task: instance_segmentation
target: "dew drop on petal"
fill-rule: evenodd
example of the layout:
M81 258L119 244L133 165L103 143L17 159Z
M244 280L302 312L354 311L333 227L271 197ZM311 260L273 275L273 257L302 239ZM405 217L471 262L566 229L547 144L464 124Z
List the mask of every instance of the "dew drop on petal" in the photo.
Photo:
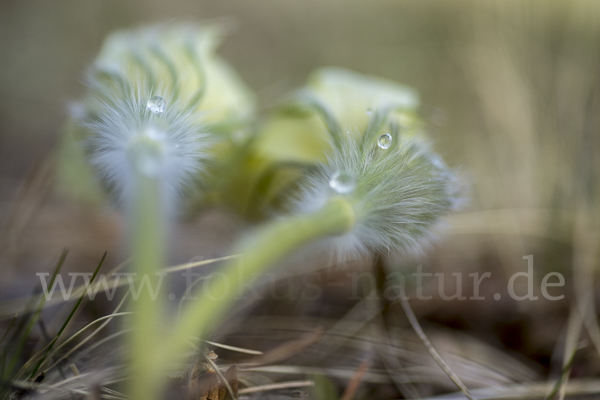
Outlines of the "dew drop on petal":
M340 194L346 194L351 192L355 189L356 185L356 181L355 177L352 173L344 171L337 171L333 175L329 181L329 186L336 192Z
M153 113L157 114L162 113L165 111L166 105L166 101L161 97L156 95L151 97L150 97L147 103L146 108Z
M390 147L392 143L392 138L391 134L387 133L382 135L381 135L378 140L378 145L380 148L385 150L386 149L390 148Z

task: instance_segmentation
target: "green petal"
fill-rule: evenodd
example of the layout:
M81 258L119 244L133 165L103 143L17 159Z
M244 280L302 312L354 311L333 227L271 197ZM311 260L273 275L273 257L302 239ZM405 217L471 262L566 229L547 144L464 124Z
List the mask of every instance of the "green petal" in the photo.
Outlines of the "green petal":
M362 75L352 71L340 68L330 67L318 70L310 77L308 87L321 102L325 104L344 130L354 132L363 132L367 125L369 118L368 111L383 107L392 107L404 112L415 112L419 105L419 97L417 92L413 89L389 80L367 75Z
M370 76L366 76L345 69L329 67L319 70L312 75L304 92L316 99L338 124L342 134L360 135L364 132L370 119L368 111L384 107L394 108L393 116L406 133L412 134L421 123L416 113L419 103L419 97L415 90L392 81ZM299 101L283 105L265 124L257 144L257 148L261 155L279 161L292 161L315 162L321 161L330 148L331 142L323 116L315 109Z
M247 119L254 111L255 101L252 93L235 72L225 61L213 54L219 43L222 29L219 25L213 24L200 25L182 24L180 25L160 25L115 32L107 38L95 62L96 75L104 73L119 73L130 83L146 84L160 94L161 90L175 91L179 100L190 102L202 91L202 98L197 107L198 111L205 113L207 123L222 123L228 119Z

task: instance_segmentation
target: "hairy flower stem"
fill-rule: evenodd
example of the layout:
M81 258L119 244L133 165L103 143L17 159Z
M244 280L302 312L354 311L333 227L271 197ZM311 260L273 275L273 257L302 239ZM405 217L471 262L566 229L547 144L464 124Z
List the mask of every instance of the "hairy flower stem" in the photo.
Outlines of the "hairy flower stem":
M298 216L274 222L264 227L251 237L241 242L235 254L243 254L242 260L230 261L220 272L220 276L210 280L210 284L201 296L185 310L175 327L157 359L158 363L163 363L185 349L186 342L191 336L205 338L228 308L241 293L243 289L253 277L264 273L278 261L303 245L326 236L345 233L353 227L355 222L355 215L352 205L343 197L334 197L322 208L313 214Z
M136 185L133 201L129 210L132 219L131 234L131 241L134 271L140 279L137 299L134 295L132 302L133 315L133 329L129 336L130 340L132 376L129 393L132 399L150 399L157 398L157 390L160 384L150 378L157 373L153 370L152 351L160 341L158 322L162 311L160 299L156 298L159 294L159 278L157 274L163 265L164 255L164 238L163 233L164 219L164 205L162 200L160 180L138 171L135 183Z

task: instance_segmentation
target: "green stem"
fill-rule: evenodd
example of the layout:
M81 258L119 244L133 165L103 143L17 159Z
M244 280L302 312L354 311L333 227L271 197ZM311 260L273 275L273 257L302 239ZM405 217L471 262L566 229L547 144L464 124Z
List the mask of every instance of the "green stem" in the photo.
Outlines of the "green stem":
M347 232L353 227L355 220L353 206L341 196L331 199L321 210L311 215L304 215L278 221L265 226L251 237L241 243L236 251L244 255L243 259L231 261L218 272L220 276L212 278L208 287L200 297L186 309L173 329L170 337L161 348L156 360L160 365L184 349L189 336L205 338L215 326L219 319L241 293L252 278L265 272L276 262L303 245L326 236Z
M158 298L160 281L157 274L163 265L164 255L164 239L163 235L164 211L159 180L138 171L136 179L135 196L129 210L132 220L131 242L133 259L133 267L139 282L137 296L132 296L133 322L133 329L130 335L131 364L132 370L131 384L129 393L132 399L143 399L150 400L159 397L160 382L151 379L156 373L153 369L153 351L160 342L158 323L162 310L160 298Z

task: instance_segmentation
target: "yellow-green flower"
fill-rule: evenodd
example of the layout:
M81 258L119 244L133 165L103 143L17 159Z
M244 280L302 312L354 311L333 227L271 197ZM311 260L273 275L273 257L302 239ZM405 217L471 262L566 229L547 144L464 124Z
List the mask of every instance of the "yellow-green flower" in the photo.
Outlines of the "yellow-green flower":
M244 180L258 182L249 198L253 200L249 207L252 213L259 215L265 212L264 208L280 203L282 197L293 188L291 184L306 173L306 170L326 160L334 147L349 138L359 139L376 116L375 110L387 109L387 121L396 124L403 141L411 140L421 129L422 123L416 112L419 105L418 94L412 89L397 83L380 78L362 75L351 71L339 68L324 68L317 71L311 76L307 85L299 91L297 95L277 109L264 125L253 146L253 153L256 159L262 160L261 168L252 170L260 177L248 177ZM389 132L388 125L381 125L375 134L381 130L381 135Z
M105 90L119 90L122 82L133 85L133 90L149 90L154 94L169 93L181 103L189 105L195 111L201 112L205 123L224 123L230 120L248 119L252 116L254 109L254 98L250 91L228 64L214 53L221 36L220 26L213 24L177 24L175 25L158 25L132 30L117 31L108 36L97 57L90 72L91 95L102 95Z
M393 116L403 128L405 134L413 133L421 124L416 112L419 105L419 98L417 92L410 88L395 82L376 77L362 75L352 71L340 68L323 68L314 73L309 79L307 86L301 91L299 97L281 107L267 123L257 145L261 155L277 160L315 162L323 159L331 144L331 138L327 130L335 129L339 135L360 135L366 128L373 110L385 107L392 109ZM328 126L329 121L338 126Z
M89 153L94 168L111 188L121 187L120 192L128 186L126 170L121 162L129 157L126 147L144 132L159 132L166 144L162 146L167 175L171 193L181 192L182 185L197 178L197 172L208 169L211 160L229 152L231 136L242 130L254 114L254 98L250 91L228 64L213 53L221 35L219 25L173 24L152 26L116 32L108 36L87 74L88 90L83 100L77 104L63 141L60 170L63 183L81 198L94 199L98 191L91 182L91 170L81 170L84 156Z

